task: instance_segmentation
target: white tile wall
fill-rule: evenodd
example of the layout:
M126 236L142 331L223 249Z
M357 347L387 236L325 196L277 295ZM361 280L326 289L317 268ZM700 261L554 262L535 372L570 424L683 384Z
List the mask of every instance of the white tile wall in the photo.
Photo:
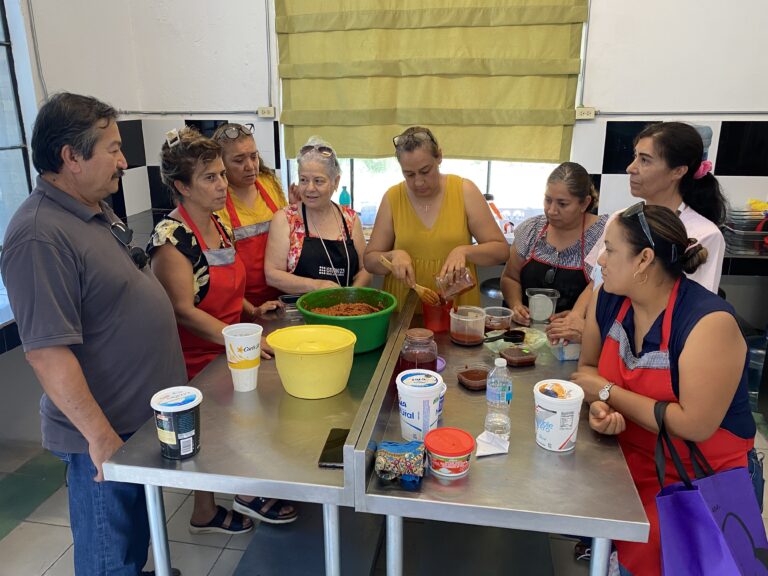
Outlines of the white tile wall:
M147 210L151 210L151 202L147 170L145 166L127 169L122 177L122 182L126 212L126 216L131 216Z
M599 209L600 214L609 214L627 207L638 201L630 194L629 177L627 174L603 174L601 179Z

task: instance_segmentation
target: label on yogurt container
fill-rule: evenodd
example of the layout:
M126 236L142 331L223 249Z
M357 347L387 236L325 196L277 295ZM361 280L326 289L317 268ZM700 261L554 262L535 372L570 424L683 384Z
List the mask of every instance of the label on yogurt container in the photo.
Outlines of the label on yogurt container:
M425 388L437 385L442 381L441 377L432 371L422 370L414 370L399 374L399 379L404 385L416 388Z

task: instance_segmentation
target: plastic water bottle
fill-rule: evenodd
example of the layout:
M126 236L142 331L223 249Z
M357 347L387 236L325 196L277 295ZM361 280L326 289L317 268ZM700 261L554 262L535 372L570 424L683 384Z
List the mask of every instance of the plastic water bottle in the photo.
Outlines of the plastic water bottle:
M339 203L340 205L349 207L351 204L351 197L348 191L346 186L342 186L342 189L339 198Z
M487 412L484 428L487 431L508 439L510 434L510 426L509 407L512 397L512 380L507 368L507 361L503 358L496 358L495 367L488 375L486 388Z

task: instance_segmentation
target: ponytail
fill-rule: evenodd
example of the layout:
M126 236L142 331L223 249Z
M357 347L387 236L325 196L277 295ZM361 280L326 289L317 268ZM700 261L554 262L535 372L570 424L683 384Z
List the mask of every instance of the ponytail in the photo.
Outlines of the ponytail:
M722 192L721 187L716 177L711 173L707 173L699 179L692 178L695 171L689 167L688 173L685 174L680 183L680 190L684 203L719 227L725 220L728 203Z

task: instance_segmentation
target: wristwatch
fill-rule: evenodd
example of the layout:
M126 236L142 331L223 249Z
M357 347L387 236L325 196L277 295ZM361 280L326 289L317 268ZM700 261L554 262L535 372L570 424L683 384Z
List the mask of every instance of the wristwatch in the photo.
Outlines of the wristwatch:
M612 382L608 382L604 387L599 390L598 396L601 401L606 402L609 400L611 390L614 385Z

